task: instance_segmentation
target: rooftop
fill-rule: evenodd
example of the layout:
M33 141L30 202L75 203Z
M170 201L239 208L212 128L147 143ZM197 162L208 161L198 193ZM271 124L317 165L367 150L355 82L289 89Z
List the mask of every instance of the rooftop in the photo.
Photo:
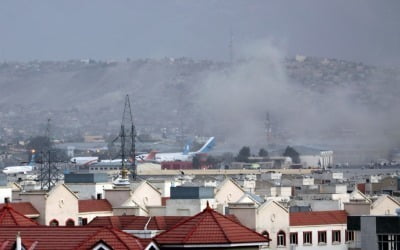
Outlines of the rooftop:
M269 239L231 219L215 211L207 205L207 207L200 213L185 220L166 231L155 237L154 240L158 245L173 245L177 246L188 245L201 245L205 244L210 245L232 245L236 244L247 245L263 245L268 243Z
M56 227L34 226L26 226L24 227L0 227L0 244L3 249L14 249L15 239L18 232L19 232L25 249L47 249L51 250L56 249L60 250L79 249L91 249L98 244L102 243L108 246L112 249L144 249L139 239L129 234L123 232L117 229L94 227Z
M113 211L111 204L105 199L101 199L99 200L78 200L79 212L81 213L90 212L94 212Z
M25 216L14 209L8 204L4 204L0 210L0 226L33 226L38 225L38 223Z
M333 211L320 211L304 212L300 212L290 213L290 226L296 226L317 225L340 224L346 224L347 222L347 213L343 210L335 210Z
M13 203L8 203L8 207L9 206L13 208L14 210L23 215L30 218L34 217L38 217L40 215L39 211L35 208L33 206L30 202L15 202ZM7 205L7 204L0 204L0 209L4 209L2 208Z

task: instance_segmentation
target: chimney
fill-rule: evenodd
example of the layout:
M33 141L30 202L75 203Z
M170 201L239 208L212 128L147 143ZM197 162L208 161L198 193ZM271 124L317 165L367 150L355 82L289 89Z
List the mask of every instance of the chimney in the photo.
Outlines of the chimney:
M22 243L21 239L20 232L18 232L16 238L16 248L14 249L18 250L22 250Z

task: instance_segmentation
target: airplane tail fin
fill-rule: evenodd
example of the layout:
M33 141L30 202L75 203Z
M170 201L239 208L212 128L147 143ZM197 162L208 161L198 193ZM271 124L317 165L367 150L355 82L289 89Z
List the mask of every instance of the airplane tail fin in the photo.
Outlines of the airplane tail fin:
M206 153L210 151L215 145L215 137L210 137L208 140L196 153Z
M36 152L32 151L31 159L29 163L26 165L30 166L34 166L35 162L35 153Z
M155 160L155 155L156 157L157 152L156 150L152 150L143 160L150 160L148 161L153 160Z
M190 145L188 142L184 147L182 154L185 155L189 154L190 150Z

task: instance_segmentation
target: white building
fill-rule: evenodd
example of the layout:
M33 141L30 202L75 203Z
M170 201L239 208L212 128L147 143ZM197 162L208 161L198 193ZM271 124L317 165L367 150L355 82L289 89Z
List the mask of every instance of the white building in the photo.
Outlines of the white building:
M348 243L354 240L354 236L353 232L347 232L347 213L342 210L337 211L304 212L290 213L290 232L288 245L293 249L299 250L324 249L334 250L335 249L342 250L348 249Z
M95 174L89 173L91 174L65 174L64 182L68 187L70 189L78 195L79 199L103 199L105 196L104 189L110 189L113 187L112 183L108 181L107 175L99 173Z

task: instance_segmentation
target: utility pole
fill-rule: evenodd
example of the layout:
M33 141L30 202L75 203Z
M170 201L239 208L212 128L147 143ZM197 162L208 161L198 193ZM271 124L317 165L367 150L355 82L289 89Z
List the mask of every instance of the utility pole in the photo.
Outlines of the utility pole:
M41 156L41 164L40 168L39 179L41 186L41 190L45 190L50 191L50 189L54 186L55 186L59 179L59 171L55 157L52 157L51 146L51 141L50 124L51 120L52 119L48 118L47 123L45 134L45 136L50 144L49 148L45 148L44 151L40 152Z
M129 160L131 161L130 167L131 174L133 180L136 176L136 156L135 154L136 150L135 146L136 140L136 130L134 125L129 95L126 95L125 100L124 109L122 119L119 136L116 139L116 141L119 137L121 144L121 150L120 154L121 158L122 173L126 173L127 170L126 161Z

